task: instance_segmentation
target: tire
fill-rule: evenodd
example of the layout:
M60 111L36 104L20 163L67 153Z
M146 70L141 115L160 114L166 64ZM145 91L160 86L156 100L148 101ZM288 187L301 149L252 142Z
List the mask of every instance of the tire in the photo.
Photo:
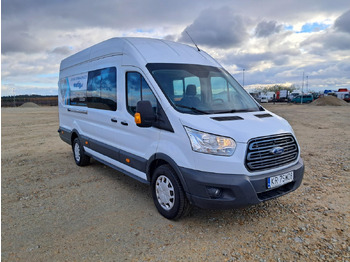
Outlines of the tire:
M89 164L90 162L90 157L86 155L79 139L80 138L75 138L73 141L72 147L74 159L76 164L79 166L85 166Z
M180 182L176 174L172 168L168 165L162 165L157 168L152 176L151 187L153 200L156 207L160 214L166 218L172 220L176 220L188 213L190 205L185 195L184 191Z

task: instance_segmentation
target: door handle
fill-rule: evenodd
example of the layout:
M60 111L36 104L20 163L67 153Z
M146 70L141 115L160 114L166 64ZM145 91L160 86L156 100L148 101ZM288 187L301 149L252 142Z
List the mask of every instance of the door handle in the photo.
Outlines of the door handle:
M125 126L128 126L128 123L124 121L122 121L121 124Z
M79 113L84 114L88 114L87 110L76 109L68 108L67 111L70 112Z
M115 118L111 118L111 121L116 123L117 122L119 121Z

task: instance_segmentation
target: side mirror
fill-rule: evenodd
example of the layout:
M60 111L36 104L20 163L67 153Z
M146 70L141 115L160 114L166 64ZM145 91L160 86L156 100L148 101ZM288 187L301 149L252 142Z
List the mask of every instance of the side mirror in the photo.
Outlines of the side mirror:
M154 123L156 121L156 117L151 104L150 101L139 101L137 104L136 108L136 112L134 117L135 119L135 123L140 127L151 127Z

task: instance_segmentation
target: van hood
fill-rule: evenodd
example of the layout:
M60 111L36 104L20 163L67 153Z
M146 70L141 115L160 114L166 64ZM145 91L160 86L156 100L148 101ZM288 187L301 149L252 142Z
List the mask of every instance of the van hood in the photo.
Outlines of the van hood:
M258 137L287 133L295 134L287 121L275 114L266 110L265 111L247 112L242 113L226 114L196 115L182 114L180 120L183 125L196 130L222 136L232 137L236 142L247 143L250 139Z

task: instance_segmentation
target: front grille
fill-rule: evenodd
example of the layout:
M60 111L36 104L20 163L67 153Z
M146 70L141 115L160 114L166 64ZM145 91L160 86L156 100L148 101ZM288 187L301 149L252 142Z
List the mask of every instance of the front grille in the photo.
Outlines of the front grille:
M277 135L264 137L260 137L252 139L248 142L248 146L247 153L245 161L247 169L250 171L258 171L275 168L286 165L296 160L298 156L298 147L296 142L294 138L291 134L283 134ZM277 147L283 148L283 152L278 154L273 154L272 150Z

